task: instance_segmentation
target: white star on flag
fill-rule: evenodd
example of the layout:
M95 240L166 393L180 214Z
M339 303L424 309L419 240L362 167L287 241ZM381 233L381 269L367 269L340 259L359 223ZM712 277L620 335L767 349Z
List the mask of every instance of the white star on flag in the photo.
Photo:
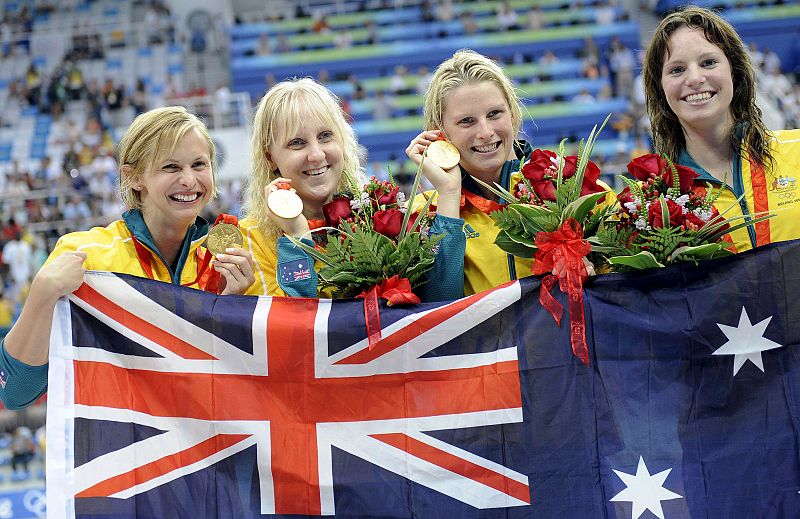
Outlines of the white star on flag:
M764 373L764 367L761 352L781 347L783 346L762 336L773 316L771 316L752 326L745 308L743 306L738 326L736 327L716 323L729 340L713 353L713 355L734 355L733 373L734 377L746 361L750 361Z
M663 487L664 482L671 471L671 468L650 476L650 474L642 457L640 456L636 474L633 475L614 470L627 487L609 500L613 501L626 501L632 503L632 519L637 519L648 509L660 519L664 519L664 513L660 502L684 497Z

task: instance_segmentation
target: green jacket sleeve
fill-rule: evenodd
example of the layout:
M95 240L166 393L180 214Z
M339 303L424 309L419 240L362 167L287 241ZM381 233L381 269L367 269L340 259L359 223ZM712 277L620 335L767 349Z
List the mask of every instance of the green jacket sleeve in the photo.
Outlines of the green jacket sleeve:
M300 248L294 245L286 236L278 238L277 280L280 287L289 297L318 297L318 277L314 267L314 260ZM309 239L302 239L303 243L314 247L314 242Z
M4 340L0 344L0 399L8 409L17 410L28 406L40 398L47 391L48 371L49 365L33 366L26 364L16 359L6 352Z
M437 215L431 228L431 235L444 235L438 245L438 249L433 268L427 273L427 282L421 287L420 299L425 302L444 301L459 299L464 296L464 258L466 246L466 238L463 231L464 220L460 218L453 218Z

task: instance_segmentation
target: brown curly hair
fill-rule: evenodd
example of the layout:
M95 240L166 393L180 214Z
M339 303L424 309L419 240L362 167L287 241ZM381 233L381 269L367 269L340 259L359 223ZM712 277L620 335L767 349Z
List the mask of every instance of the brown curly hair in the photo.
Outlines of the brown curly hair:
M706 39L721 49L730 62L733 82L733 96L730 108L734 122L729 134L731 150L738 153L743 144L751 161L771 169L774 162L769 146L769 133L762 120L762 113L756 104L757 87L754 67L742 40L734 28L716 13L708 9L691 6L687 6L666 16L657 27L645 53L642 73L648 114L651 121L654 145L657 151L675 159L686 145L683 130L679 120L667 103L661 83L664 60L669 51L669 39L674 32L682 27L702 30Z

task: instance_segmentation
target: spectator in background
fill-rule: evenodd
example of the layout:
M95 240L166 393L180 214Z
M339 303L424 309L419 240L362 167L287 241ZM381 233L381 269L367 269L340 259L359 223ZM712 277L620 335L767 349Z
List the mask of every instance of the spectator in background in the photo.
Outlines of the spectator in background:
M11 299L15 300L19 300L20 296L25 290L32 274L31 269L31 260L32 250L29 243L21 238L21 231L18 230L4 246L2 250L2 255L3 261L9 268L9 287L8 294Z
M518 17L516 11L512 8L507 0L502 0L498 6L496 12L496 19L499 32L504 32L510 30L519 30Z
M757 42L750 42L748 46L747 52L754 66L757 70L762 68L764 58L763 54L759 49Z
M103 103L108 115L108 126L115 128L123 126L125 123L122 118L122 110L126 103L125 93L122 87L114 82L111 78L107 78L104 84L101 92Z
M595 23L599 25L612 25L616 18L616 0L610 0L607 2L601 3L595 7Z
M632 91L632 87L634 76L634 71L636 64L636 59L632 50L623 44L618 36L613 36L611 40L609 56L609 67L614 79L614 92L617 97L623 97L630 98Z
M572 98L572 102L584 104L590 104L595 102L595 98L591 95L587 89L582 89L577 95Z
M391 117L396 107L394 100L391 95L385 94L383 90L377 90L375 93L375 97L373 101L372 116L374 120L383 120Z
M464 33L468 35L476 34L479 30L479 27L475 19L474 13L470 10L466 10L461 14L460 19Z
M27 427L18 427L14 432L11 444L11 450L12 454L11 463L13 472L17 472L19 466L23 472L28 472L29 462L33 459L35 452L31 430Z
M526 26L527 30L539 30L544 27L545 23L544 15L540 6L535 4L530 8L526 14Z
M766 74L772 74L776 72L781 73L781 61L779 56L773 51L769 48L765 46L763 53L763 69Z
M269 35L266 33L261 33L259 37L255 53L258 56L267 56L272 54L272 47Z
M327 16L323 14L324 15L318 15L312 24L311 30L316 33L328 33L332 30L327 20Z
M418 95L424 95L428 88L430 84L432 78L432 74L426 65L421 65L417 71L417 81L415 89Z
M145 84L142 78L138 78L129 100L130 104L134 111L134 117L146 112L149 108L149 103L147 91Z
M347 49L353 46L353 39L351 33L345 28L343 28L338 31L334 37L334 46L339 49Z
M286 53L291 51L292 47L290 41L285 33L280 33L278 36L278 41L276 51L279 53Z
M408 85L408 70L406 66L402 65L399 65L394 68L394 72L390 78L389 87L390 92L395 95L405 95L413 92L413 88Z
M600 50L591 36L588 35L584 38L582 47L576 52L576 57L577 57L592 65L598 66L600 62Z
M367 44L372 45L376 45L379 41L379 35L378 31L377 26L374 20L371 19L366 22L367 35L366 40Z

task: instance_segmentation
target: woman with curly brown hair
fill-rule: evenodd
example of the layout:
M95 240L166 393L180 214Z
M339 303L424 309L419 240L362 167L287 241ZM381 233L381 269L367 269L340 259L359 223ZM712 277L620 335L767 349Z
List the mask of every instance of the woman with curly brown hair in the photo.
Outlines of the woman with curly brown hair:
M703 8L688 6L665 17L658 26L646 51L643 66L643 77L655 148L679 164L692 167L708 185L727 184L715 205L722 212L731 207L725 216L750 215L767 211L776 213L776 217L732 232L735 249L741 251L774 242L800 238L800 192L795 180L795 172L800 169L800 130L769 131L764 125L761 111L756 104L757 89L755 71L741 38L730 24L714 12Z

